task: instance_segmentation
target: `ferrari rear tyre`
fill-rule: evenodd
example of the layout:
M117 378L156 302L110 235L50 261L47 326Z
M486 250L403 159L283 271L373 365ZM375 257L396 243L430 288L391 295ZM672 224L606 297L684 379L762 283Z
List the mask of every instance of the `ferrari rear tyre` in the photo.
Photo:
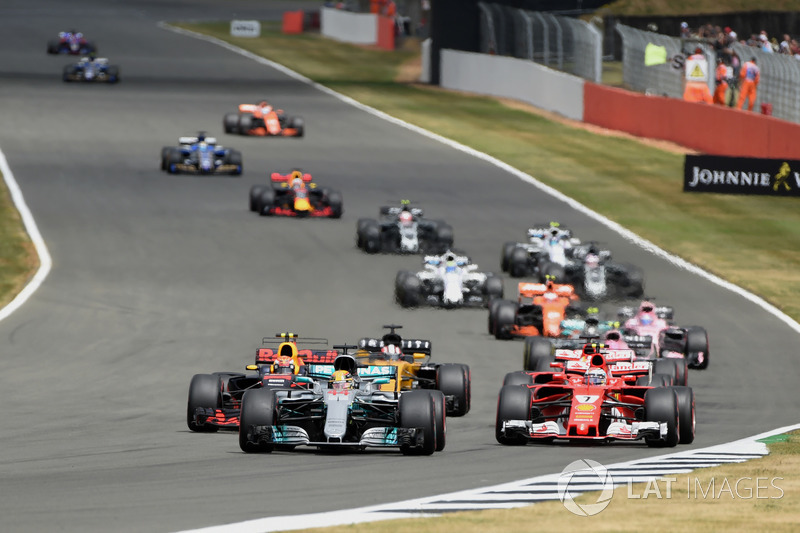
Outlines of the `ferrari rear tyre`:
M497 409L495 434L497 442L503 445L514 446L525 445L527 440L524 436L503 434L503 422L510 420L530 420L531 393L531 389L516 385L507 385L501 388L498 399Z
M533 385L533 377L528 372L520 371L515 371L506 374L505 378L504 376L503 386L515 385L513 386L522 385Z
M221 406L220 396L221 390L219 377L214 375L204 374L196 374L192 379L190 383L187 406L187 425L190 430L196 432L216 432L219 428L211 425L197 424L195 420L195 413L198 408L210 408L215 409Z
M694 442L696 421L695 416L695 400L692 388L685 386L672 387L676 394L678 406L679 428L679 440L680 444L689 444Z
M240 418L239 437L240 449L246 453L270 453L275 448L273 444L256 443L252 441L253 426L274 426L276 421L276 414L277 400L274 389L251 389L246 392L242 398Z
M664 439L650 439L646 440L647 445L653 447L673 447L678 444L680 434L678 412L678 404L675 390L671 387L661 387L651 389L646 392L644 400L645 412L646 421L663 423L667 423L667 433Z
M423 438L423 443L421 447L413 447L407 444L401 446L401 452L405 455L432 455L437 448L434 399L430 392L425 390L414 390L403 393L400 397L399 407L401 428L422 428Z

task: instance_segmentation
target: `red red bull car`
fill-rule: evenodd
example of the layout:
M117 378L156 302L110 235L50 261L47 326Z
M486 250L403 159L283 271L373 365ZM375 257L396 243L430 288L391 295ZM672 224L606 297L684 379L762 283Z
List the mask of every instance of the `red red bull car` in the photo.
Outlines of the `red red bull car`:
M275 109L265 101L258 104L241 104L238 108L238 113L228 113L224 116L223 123L225 132L244 135L271 137L279 136L288 137L302 137L304 133L304 123L301 117L289 117L281 110Z
M308 387L307 380L300 379L305 373L305 363L331 363L338 354L337 350L315 350L305 349L299 350L296 344L298 336L290 333L283 333L276 336L279 340L268 338L262 339L262 344L278 343L277 348L263 347L256 351L255 364L246 366L247 372L217 372L210 374L198 374L193 377L190 384L187 406L187 424L190 430L196 432L215 432L220 429L235 430L239 429L242 397L246 391L259 388L280 389L299 389ZM327 344L327 340L322 339L305 338L303 344Z
M653 361L631 361L631 350L604 350L588 344L581 358L551 363L551 370L547 372L515 372L507 375L498 398L496 424L496 440L502 445L523 445L529 442L551 442L555 440L585 441L644 440L648 446L672 446L691 443L695 435L695 403L692 388L684 386L662 386L661 382L651 381L653 374Z
M311 175L294 169L290 174L271 173L271 185L256 185L251 188L249 196L250 200L250 209L262 216L319 217L336 218L341 218L343 211L343 202L341 192L323 187L318 187Z

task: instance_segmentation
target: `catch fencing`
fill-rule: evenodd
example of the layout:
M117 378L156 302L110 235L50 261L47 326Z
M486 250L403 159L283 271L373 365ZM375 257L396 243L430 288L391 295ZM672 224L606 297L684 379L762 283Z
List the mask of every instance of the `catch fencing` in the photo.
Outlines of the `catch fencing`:
M682 61L698 47L702 48L712 73L716 60L716 53L713 47L703 41L686 41L679 38L637 29L618 23L615 28L622 38L623 80L627 87L636 91L682 99L684 73ZM792 56L767 52L735 42L730 50L737 55L741 64L755 56L761 72L761 77L754 111L761 112L761 103L772 105L771 114L777 118L799 123L800 119L800 62ZM645 65L645 54L648 44L666 48L666 63ZM733 89L738 86L738 69L733 72L735 77L732 84ZM714 77L709 75L709 89L714 92ZM732 96L738 99L738 90Z
M551 68L570 73L590 81L600 83L602 70L602 34L596 27L583 21L568 17L519 9L493 3L481 2L478 5L480 13L480 51L484 53L526 59Z

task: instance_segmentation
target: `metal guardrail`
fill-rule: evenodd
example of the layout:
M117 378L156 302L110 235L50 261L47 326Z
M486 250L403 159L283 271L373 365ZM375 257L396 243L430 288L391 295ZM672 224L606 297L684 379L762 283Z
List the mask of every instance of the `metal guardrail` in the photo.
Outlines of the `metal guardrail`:
M583 21L568 17L524 10L487 2L478 3L480 14L479 28L481 39L479 48L481 52L530 60L599 83L602 71L602 36L600 31L592 25Z

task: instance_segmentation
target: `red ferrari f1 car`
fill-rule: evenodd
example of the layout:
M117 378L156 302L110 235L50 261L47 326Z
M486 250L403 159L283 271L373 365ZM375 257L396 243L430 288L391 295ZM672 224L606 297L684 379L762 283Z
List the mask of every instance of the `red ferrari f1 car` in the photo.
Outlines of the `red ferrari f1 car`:
M340 218L343 213L343 204L341 192L330 189L318 187L312 180L311 175L294 169L290 174L283 175L278 173L271 173L271 185L256 185L251 188L249 198L250 210L256 212L262 216L324 217L333 218Z
M515 372L507 375L498 398L496 424L496 440L503 445L523 445L529 441L551 442L556 439L600 441L622 440L629 441L644 439L648 446L671 446L693 442L695 434L695 403L692 388L685 386L664 386L662 381L653 379L653 363L649 361L631 361L633 354L631 350L605 350L591 343L569 360L551 363L551 370L547 372Z

